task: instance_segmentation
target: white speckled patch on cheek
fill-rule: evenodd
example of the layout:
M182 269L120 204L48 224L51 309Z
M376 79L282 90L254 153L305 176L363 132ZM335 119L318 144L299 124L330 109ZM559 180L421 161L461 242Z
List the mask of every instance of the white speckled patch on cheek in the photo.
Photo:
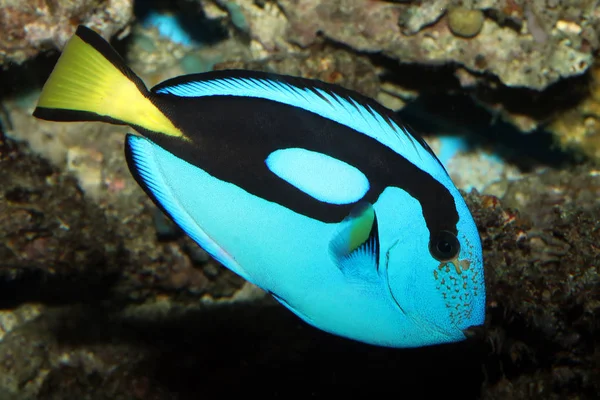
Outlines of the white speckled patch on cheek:
M438 290L443 298L452 324L462 329L470 325L467 321L471 321L475 300L481 294L481 285L480 272L474 268L470 268L470 264L468 260L462 259L442 263L433 272L436 283L436 290Z

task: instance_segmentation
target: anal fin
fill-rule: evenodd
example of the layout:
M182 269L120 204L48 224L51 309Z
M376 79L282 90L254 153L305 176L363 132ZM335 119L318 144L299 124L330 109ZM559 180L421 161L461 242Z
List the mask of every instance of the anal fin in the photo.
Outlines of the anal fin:
M178 182L176 178L166 177L160 166L165 163L182 163L181 168L196 168L168 152L144 137L128 134L125 143L126 158L130 169L135 179L157 206L179 226L198 244L219 262L251 283L251 278L232 256L219 246L199 224L174 193L173 186L189 185L191 182Z

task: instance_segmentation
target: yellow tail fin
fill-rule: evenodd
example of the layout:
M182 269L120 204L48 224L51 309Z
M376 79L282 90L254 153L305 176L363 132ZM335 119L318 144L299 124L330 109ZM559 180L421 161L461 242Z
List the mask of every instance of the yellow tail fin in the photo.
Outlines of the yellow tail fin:
M49 78L45 84L33 115L38 118L56 121L103 121L118 124L123 124L173 136L183 136L181 131L170 121L152 101L149 93L142 80L131 71L116 51L99 35L87 27L79 26L74 36L70 39Z

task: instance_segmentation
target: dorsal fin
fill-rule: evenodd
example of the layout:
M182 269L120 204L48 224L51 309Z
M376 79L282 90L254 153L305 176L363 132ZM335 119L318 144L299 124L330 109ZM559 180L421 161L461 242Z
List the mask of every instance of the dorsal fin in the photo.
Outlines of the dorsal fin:
M431 149L422 138L406 129L393 112L383 107L373 100L354 92L335 85L314 80L255 71L231 70L224 70L200 74L194 74L170 79L152 88L151 92L164 95L172 95L184 97L234 96L265 99L300 108L347 126L382 143L433 176L439 176L440 172L446 174L445 170Z

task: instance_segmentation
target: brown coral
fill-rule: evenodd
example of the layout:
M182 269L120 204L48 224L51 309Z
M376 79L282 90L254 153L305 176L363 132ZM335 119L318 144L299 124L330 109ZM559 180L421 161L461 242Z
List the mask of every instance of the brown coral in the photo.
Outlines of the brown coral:
M0 65L8 63L21 63L35 56L42 50L53 48L61 48L71 36L79 24L85 24L96 30L104 36L109 37L119 31L132 19L133 7L133 0L86 0L68 1L46 0L23 1L19 0L0 0L0 60Z
M559 115L549 124L548 129L556 134L556 136L562 147L575 148L596 160L600 160L600 65L594 65L590 72L588 83L588 94L574 107Z

